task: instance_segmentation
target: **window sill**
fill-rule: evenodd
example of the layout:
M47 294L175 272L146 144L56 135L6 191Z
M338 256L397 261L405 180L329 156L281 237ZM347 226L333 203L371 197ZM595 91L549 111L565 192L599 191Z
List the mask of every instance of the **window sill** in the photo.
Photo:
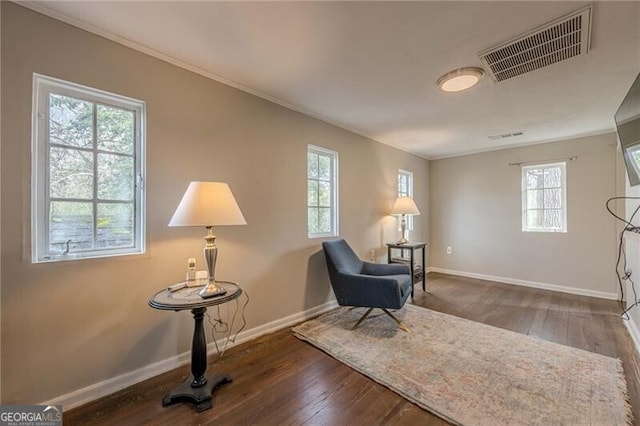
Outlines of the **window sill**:
M97 254L75 253L71 253L67 255L48 256L44 256L40 258L32 258L30 263L37 264L48 264L91 259L96 260L103 259L126 258L146 255L145 251L135 251L137 252L115 253L103 253Z

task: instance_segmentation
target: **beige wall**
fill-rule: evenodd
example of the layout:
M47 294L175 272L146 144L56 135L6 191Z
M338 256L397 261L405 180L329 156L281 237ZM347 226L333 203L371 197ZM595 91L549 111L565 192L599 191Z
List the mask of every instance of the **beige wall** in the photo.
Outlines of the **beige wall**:
M632 274L631 279L624 282L626 303L627 308L634 304L634 296L640 296L640 253L640 235L635 233L627 232L625 234L626 270L630 270ZM617 171L619 195L629 197L640 197L640 186L631 187L625 169L621 150L618 144L617 155ZM640 351L640 306L635 306L628 312L629 328L639 351ZM640 203L640 199L631 199L618 204L619 211L619 215L628 220L636 209ZM640 226L640 218L637 214L632 223L636 226ZM619 233L624 227L623 222L617 222ZM619 269L620 273L624 273L622 265ZM631 280L635 285L635 295Z
M228 181L249 225L218 228L218 278L238 281L252 296L246 312L249 329L326 303L332 296L320 256L312 256L320 249L320 241L306 236L306 145L310 143L339 151L340 233L363 258L373 248L384 254L384 244L397 238L395 219L386 215L396 195L398 168L414 172L416 201L424 214L415 222L414 238L427 239L428 162L192 73L7 2L2 2L1 49L2 117L2 277L2 403L39 403L190 350L193 323L190 314L156 311L147 306L147 299L161 288L184 277L186 258L201 256L203 229L167 228L167 223L190 180ZM30 264L30 129L32 76L35 72L147 101L147 254L138 256L44 264Z
M640 274L640 237L636 234L632 234L626 237L627 261L627 269L632 271L632 279L634 279L636 295L640 296L640 284L637 278ZM628 317L623 317L630 321L630 332L636 344L636 348L640 353L640 306L637 305L628 311ZM630 307L633 303L634 295L631 282L627 280L625 283L626 308ZM640 196L640 191L634 191L635 196Z
M615 135L604 135L432 161L430 165L430 266L455 271L572 288L587 294L607 293L613 295L617 292L613 266L615 262L615 220L605 211L605 201L616 194L615 169ZM521 221L521 169L508 163L548 160L576 155L577 159L567 164L568 233L523 233ZM452 246L452 255L446 254L446 246Z

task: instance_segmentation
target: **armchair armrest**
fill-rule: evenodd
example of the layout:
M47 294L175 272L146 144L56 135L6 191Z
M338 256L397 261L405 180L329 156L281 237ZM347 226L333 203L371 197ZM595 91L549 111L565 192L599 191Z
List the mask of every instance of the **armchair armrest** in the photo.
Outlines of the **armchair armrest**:
M403 301L400 287L396 278L358 274L350 274L338 273L339 284L333 286L338 303L342 306L352 306L375 307L398 309L402 307Z
M380 264L367 262L363 262L363 265L361 273L365 275L376 276L411 274L410 266L405 264Z

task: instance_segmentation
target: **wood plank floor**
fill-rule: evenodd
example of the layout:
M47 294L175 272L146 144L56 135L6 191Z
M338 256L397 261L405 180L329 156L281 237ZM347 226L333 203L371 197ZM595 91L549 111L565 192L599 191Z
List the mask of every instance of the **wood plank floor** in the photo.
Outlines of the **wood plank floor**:
M189 366L171 371L101 399L64 413L64 424L92 425L141 424L166 425L226 424L305 425L369 425L378 424L401 425L443 425L447 423L423 410L308 344L295 338L288 328L228 350L222 360L210 361L210 370L231 374L233 381L214 392L214 408L198 414L192 403L178 404L164 408L160 404L164 395L183 380L189 373ZM582 349L622 359L636 425L640 424L640 359L618 313L621 309L617 302L432 273L428 277L429 293L424 293L416 286L414 304L461 317Z

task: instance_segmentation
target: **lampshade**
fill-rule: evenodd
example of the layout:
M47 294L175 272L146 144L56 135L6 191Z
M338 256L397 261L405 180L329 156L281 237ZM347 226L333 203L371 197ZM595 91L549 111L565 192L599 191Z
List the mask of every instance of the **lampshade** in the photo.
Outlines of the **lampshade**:
M411 197L405 196L401 196L396 199L390 215L421 215L414 201Z
M246 222L228 185L228 184L220 182L191 182L188 187L173 216L169 224L170 227L187 226L207 226L230 225L245 225Z

